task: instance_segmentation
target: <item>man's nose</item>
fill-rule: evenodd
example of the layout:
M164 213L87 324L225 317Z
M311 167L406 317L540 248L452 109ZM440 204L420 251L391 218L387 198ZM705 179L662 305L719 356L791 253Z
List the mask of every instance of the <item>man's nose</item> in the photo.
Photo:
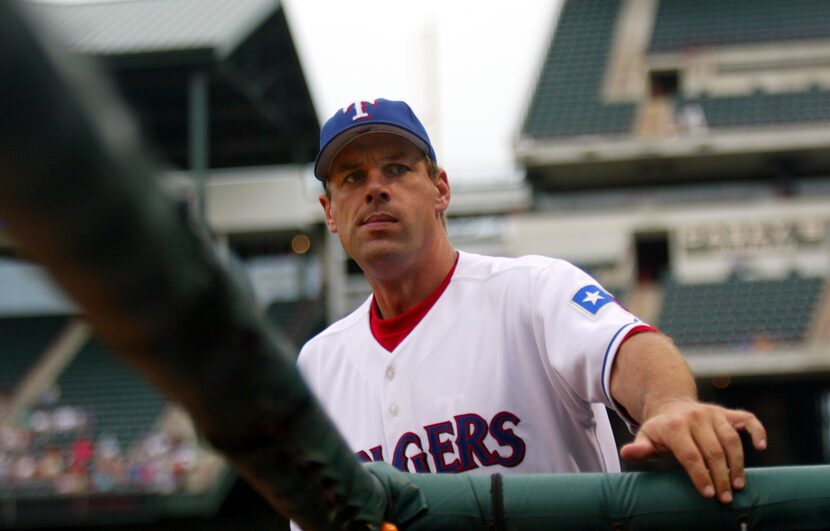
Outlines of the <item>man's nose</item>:
M371 170L367 175L366 200L367 204L377 201L382 202L388 202L391 197L389 187L389 183L382 171L376 168Z

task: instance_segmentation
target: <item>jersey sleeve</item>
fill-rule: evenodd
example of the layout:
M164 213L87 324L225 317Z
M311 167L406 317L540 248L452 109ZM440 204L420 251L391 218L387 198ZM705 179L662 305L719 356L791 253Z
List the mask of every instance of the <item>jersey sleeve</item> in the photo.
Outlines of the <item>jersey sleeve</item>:
M610 393L610 377L614 359L623 341L636 332L652 329L624 308L609 291L587 273L564 261L556 261L541 271L535 281L531 296L533 300L533 326L537 342L550 367L554 383L565 389L573 402L574 413L584 410L584 403L601 403L614 410L625 420L631 430L637 426L621 406L614 401Z

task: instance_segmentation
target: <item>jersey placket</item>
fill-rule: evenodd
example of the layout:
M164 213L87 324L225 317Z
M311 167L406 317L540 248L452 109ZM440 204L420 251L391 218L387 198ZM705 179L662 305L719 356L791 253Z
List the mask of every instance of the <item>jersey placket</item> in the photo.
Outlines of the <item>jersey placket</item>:
M384 438L387 451L386 461L396 465L396 454L399 443L406 444L406 440L401 443L401 439L414 427L406 425L411 419L411 413L407 397L408 385L405 370L399 365L400 356L385 352L388 361L378 369L382 371L381 398L381 410L384 427ZM403 455L397 457L400 460Z
M432 353L436 345L452 328L459 315L447 309L445 299L450 296L453 287L451 283L447 289L422 319L391 353L385 350L377 341L372 342L377 353L385 362L376 367L375 378L380 378L380 408L383 421L385 446L384 459L394 465L408 464L409 471L429 472L431 465L427 458L427 443L423 438L423 409L430 396L414 396L412 388L418 365ZM415 394L419 394L424 390L420 389Z

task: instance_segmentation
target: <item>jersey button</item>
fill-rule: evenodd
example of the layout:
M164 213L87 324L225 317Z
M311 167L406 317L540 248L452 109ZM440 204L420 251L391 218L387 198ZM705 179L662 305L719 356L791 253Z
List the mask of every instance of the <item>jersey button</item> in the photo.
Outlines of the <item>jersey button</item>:
M398 415L398 406L394 403L389 406L389 412L393 417Z
M385 372L386 378L387 380L391 381L394 379L396 372L394 368L395 367L388 367Z

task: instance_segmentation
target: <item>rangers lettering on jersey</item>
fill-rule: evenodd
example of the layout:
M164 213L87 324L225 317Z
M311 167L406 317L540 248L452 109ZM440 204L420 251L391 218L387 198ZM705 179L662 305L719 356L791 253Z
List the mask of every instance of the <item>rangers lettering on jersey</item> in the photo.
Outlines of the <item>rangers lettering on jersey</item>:
M392 454L392 465L402 471L456 473L489 466L498 465L509 468L515 467L523 461L526 451L526 443L510 426L516 427L521 421L515 414L505 411L495 415L489 423L478 414L455 415L454 421L445 421L425 426L427 445L426 450L420 437L412 432L407 432L399 438ZM383 448L379 444L366 451L360 450L355 454L361 462L384 461ZM411 449L417 450L416 454L411 454Z

